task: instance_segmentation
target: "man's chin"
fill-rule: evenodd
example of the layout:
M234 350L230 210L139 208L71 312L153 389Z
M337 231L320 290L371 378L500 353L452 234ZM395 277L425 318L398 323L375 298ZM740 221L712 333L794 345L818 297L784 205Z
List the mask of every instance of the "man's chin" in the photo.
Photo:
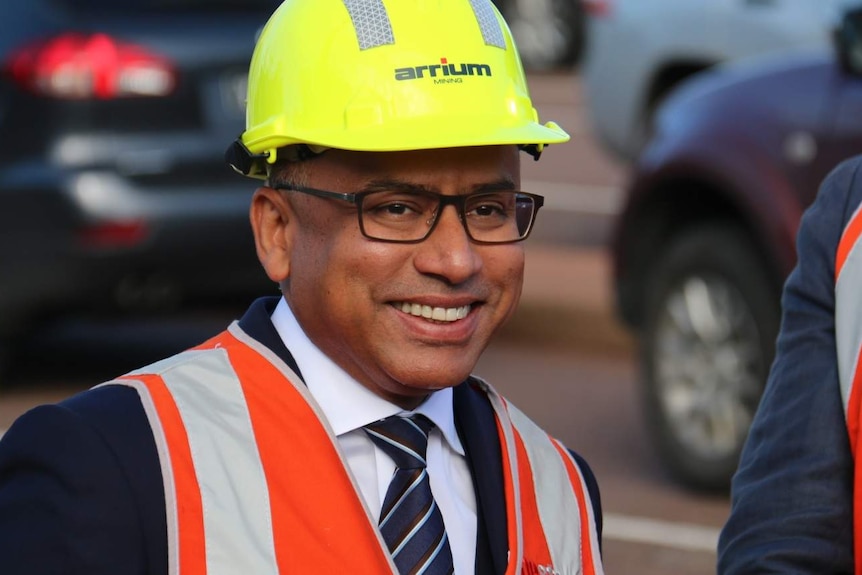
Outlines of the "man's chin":
M409 390L413 390L419 393L423 392L430 393L444 389L454 387L464 382L469 376L471 371L444 376L437 374L436 376L419 378L415 377L400 379L401 386Z

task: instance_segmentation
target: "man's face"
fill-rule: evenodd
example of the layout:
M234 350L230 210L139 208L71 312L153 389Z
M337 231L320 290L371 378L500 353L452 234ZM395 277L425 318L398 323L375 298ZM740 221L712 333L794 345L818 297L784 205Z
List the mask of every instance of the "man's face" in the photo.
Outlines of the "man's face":
M478 245L470 241L453 206L445 207L434 230L425 241L415 244L385 243L364 238L359 228L356 207L347 202L283 191L288 195L289 281L285 283L285 298L310 339L325 353L366 387L392 402L409 408L419 403L430 391L459 384L469 375L494 332L512 315L521 294L525 254L521 244ZM309 187L339 192L359 192L379 182L400 183L447 195L466 194L503 183L512 190L520 185L519 154L513 145L461 149L379 153L362 153L331 150L308 162L305 182ZM424 307L448 316L446 320L426 319L420 313Z

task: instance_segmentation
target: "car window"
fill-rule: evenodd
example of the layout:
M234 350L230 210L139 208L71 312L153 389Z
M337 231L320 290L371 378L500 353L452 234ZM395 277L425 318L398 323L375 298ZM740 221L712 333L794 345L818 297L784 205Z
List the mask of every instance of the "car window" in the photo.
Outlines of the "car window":
M54 5L73 12L156 12L219 11L273 11L283 0L125 0L121 2L114 0L54 0Z

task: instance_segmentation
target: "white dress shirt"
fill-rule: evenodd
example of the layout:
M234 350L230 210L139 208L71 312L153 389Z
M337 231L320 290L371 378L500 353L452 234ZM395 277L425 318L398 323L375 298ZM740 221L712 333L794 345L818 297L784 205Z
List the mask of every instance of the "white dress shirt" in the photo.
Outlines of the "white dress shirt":
M380 397L354 379L325 355L308 339L283 297L272 315L273 325L295 359L310 392L327 418L352 473L373 516L378 517L395 467L394 462L374 444L363 430L363 426L391 415L420 413L428 417L437 427L430 433L426 459L432 492L442 514L450 542L456 574L474 574L477 520L475 495L463 447L455 429L452 389L448 388L433 393L414 411L408 412Z

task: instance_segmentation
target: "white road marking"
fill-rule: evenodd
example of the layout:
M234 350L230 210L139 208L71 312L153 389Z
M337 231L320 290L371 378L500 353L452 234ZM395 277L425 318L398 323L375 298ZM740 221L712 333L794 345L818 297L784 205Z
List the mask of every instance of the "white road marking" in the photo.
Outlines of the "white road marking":
M621 209L623 197L623 190L616 186L596 186L572 184L557 182L533 181L522 181L522 187L524 191L535 193L545 196L545 209L560 211L602 215L617 215Z
M603 517L603 538L632 543L639 543L690 551L716 553L720 529L696 524L670 521L611 513L606 513Z

